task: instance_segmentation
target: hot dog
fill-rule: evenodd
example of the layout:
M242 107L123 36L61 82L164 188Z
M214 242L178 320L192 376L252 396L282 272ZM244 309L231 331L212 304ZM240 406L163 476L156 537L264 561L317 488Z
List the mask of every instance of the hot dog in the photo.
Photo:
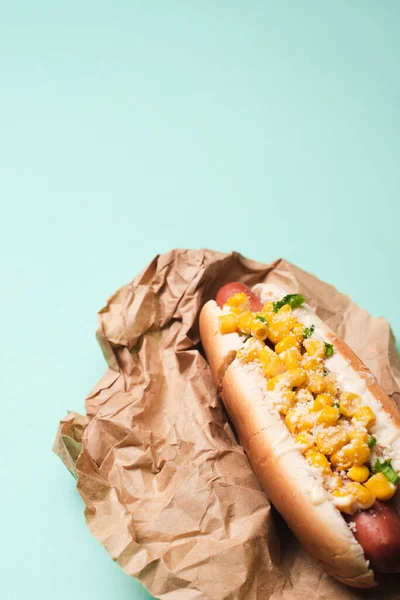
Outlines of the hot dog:
M396 490L400 481L400 413L360 359L317 317L299 294L292 294L272 284L258 284L252 291L241 282L233 282L222 287L215 298L203 306L200 316L200 336L218 390L255 472L270 499L303 545L330 575L350 586L366 588L376 586L375 573L400 572L400 520Z

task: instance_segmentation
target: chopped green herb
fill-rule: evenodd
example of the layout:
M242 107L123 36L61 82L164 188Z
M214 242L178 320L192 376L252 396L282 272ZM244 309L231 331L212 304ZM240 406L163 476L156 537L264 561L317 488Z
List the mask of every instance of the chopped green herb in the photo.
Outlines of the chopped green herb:
M293 309L298 307L305 302L305 298L299 294L289 294L283 297L282 300L273 302L273 312L276 313L282 307L287 304Z
M247 341L251 336L252 335L242 332L240 332L240 335L245 337L246 338L245 341Z
M308 339L313 334L315 329L315 325L313 324L309 327L304 328L302 333L304 339Z
M376 438L374 436L370 436L370 437L367 443L369 448L371 448L375 446L377 442Z
M256 320L259 320L264 323L267 323L267 319L262 316L258 315L256 316Z
M339 409L340 411L340 406L339 402L335 402L334 401L333 406Z
M399 475L395 472L391 465L391 459L388 459L382 463L378 458L372 468L373 473L377 473L382 472L391 483L395 485L399 483L400 479Z
M323 371L323 377L327 377L329 374L329 370L328 372L325 368Z
M332 356L334 352L334 348L333 345L326 342L325 343L325 355L328 357Z

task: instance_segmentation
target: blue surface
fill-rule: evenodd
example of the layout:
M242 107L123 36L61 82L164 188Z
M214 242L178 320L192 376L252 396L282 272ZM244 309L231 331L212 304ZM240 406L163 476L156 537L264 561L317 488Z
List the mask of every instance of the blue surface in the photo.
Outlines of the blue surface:
M83 505L74 487L74 480L50 450L59 420L68 409L83 411L83 399L104 371L105 364L95 341L96 312L114 290L131 279L154 255L174 247L208 247L225 251L234 249L262 262L283 256L338 287L375 315L384 314L400 334L398 260L400 125L398 109L400 102L399 1L274 2L259 1L88 2L23 2L0 4L0 193L3 209L1 245L3 284L1 299L2 395L1 503L2 525L1 594L3 600L41 599L136 600L148 597L142 587L124 574L91 536L84 523Z

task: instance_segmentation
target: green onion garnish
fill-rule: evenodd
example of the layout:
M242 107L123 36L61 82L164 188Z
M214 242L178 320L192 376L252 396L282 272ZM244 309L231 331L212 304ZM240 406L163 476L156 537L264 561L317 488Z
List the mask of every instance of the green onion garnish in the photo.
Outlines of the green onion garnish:
M259 320L264 323L267 323L267 319L262 316L258 315L255 317L257 321L258 320Z
M372 468L373 473L382 472L385 476L392 484L397 485L400 480L399 476L391 466L391 459L388 459L382 463L378 458Z
M304 339L308 339L313 333L315 329L315 325L313 324L309 327L304 328L302 333Z
M291 294L284 296L283 300L273 302L273 312L276 313L282 307L287 304L293 309L297 308L305 302L305 298L299 294Z

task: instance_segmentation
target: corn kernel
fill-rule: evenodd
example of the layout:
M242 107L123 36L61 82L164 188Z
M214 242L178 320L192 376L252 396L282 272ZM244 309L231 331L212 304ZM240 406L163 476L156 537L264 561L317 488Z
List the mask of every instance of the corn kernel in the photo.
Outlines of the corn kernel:
M265 340L268 336L268 327L267 323L265 323L256 318L252 320L251 327L251 332L257 339L261 340Z
M357 509L356 510L354 498L347 492L345 488L335 489L332 493L332 497L334 504L340 511L350 515L355 513Z
M366 487L375 495L377 499L383 501L387 501L392 498L396 491L397 487L389 481L383 473L376 473L365 483L365 487Z
M323 359L325 356L325 347L324 343L318 340L306 339L303 344L307 352L307 354L317 359Z
M298 415L295 410L289 410L286 415L285 419L285 423L291 433L295 433L298 429Z
M357 394L350 392L343 392L340 396L340 409L342 414L346 417L351 417L358 411L361 406L361 397Z
M289 348L291 349L285 351L282 355L286 368L289 370L297 368L300 366L301 359L301 355L299 350L296 348Z
M369 475L369 470L367 466L363 465L361 466L354 466L350 468L347 474L348 478L352 480L359 483L363 483L368 479Z
M239 330L244 333L249 334L251 333L251 329L252 323L254 319L254 314L249 311L245 311L240 314L237 318L237 325Z
M239 308L243 311L248 311L250 307L250 302L248 296L244 293L237 293L233 295L233 296L229 298L225 304L226 305L232 307Z
M358 466L362 465L369 459L370 455L370 450L367 444L364 444L358 440L353 440L352 442L343 448L344 455L349 461L353 465Z
M368 429L375 424L376 419L374 414L370 407L366 406L362 406L359 411L355 413L353 417L352 422L357 422L361 424Z
M317 468L326 474L330 473L331 469L330 464L325 455L319 452L312 449L305 452L305 456L308 462L313 466Z
M253 361L258 357L264 346L263 342L252 337L247 343L245 347L241 349L237 352L236 357L244 362L248 363Z
M335 428L330 428L319 432L316 437L316 444L319 451L326 455L330 455L337 451L348 443L348 437L346 433L342 428L337 427Z
M283 387L291 388L300 386L304 383L305 379L305 373L301 368L291 370L274 377L268 381L267 386L267 390L274 390L276 386Z
M365 510L371 507L375 500L375 495L372 491L361 484L356 482L351 482L346 485L346 491L352 496L356 499L359 509L363 509Z
M281 386L283 385L282 374L272 378L267 381L267 390L269 391L273 391L278 385Z
M366 429L359 427L353 427L355 426L348 428L348 435L350 440L357 440L362 443L366 444L367 443L369 438L369 434Z
M272 313L273 311L273 303L272 301L264 304L262 308L262 313L265 314Z
M275 352L278 354L282 353L282 352L291 348L296 348L298 347L298 343L296 338L293 334L289 334L276 344L275 348Z
M302 323L296 322L292 330L293 335L294 335L299 343L302 343L304 338L303 339L303 334L304 326Z
M336 425L336 423L339 418L339 411L336 407L330 406L325 406L321 411L317 419L317 423L327 427L330 426Z
M325 406L333 406L334 400L334 398L329 394L324 393L317 395L313 404L313 409L314 411L318 411L322 410Z
M304 355L303 358L302 363L302 367L308 371L317 371L321 366L321 362L317 359L315 357L311 357L307 355Z
M275 320L271 323L270 323L268 336L270 340L273 344L277 344L279 342L290 333L295 321L295 317L290 317L280 320Z
M256 316L260 316L264 318L262 319L265 319L268 325L268 327L271 325L274 320L274 316L273 313L269 312L263 312L263 309L262 311L256 314Z
M277 312L276 314L279 315L286 314L291 312L291 308L289 304L284 304Z
M222 334L228 333L232 333L237 331L237 320L234 314L226 314L218 317L219 325L219 329Z
M318 414L311 411L310 411L300 416L302 417L299 418L298 427L299 431L304 431L308 432L313 430L314 427L316 422L317 415Z
M290 390L286 390L281 394L281 398L280 400L276 405L276 406L281 414L286 415L289 409L291 409L294 405L296 401L296 393Z
M284 363L280 357L274 354L269 356L269 361L265 360L262 364L263 369L266 376L270 378L274 378L286 372L286 367Z
M326 384L326 387L325 392L335 397L337 393L337 388L335 382L331 380L328 380Z
M341 477L337 474L333 473L326 478L324 482L324 486L330 491L334 491L339 489L343 487L343 481Z
M292 388L295 387L299 387L304 384L304 383L306 379L306 374L304 370L300 368L298 368L287 371L285 375L287 382L288 387Z
M325 378L317 373L311 371L308 375L308 389L314 394L320 394L324 391L326 387L326 383Z
M344 453L346 446L337 451L330 455L330 461L333 466L339 471L343 470L348 469L352 466L352 462L350 460Z
M311 434L306 432L301 432L303 433L298 434L295 439L295 443L299 445L300 447L301 452L305 452L308 450L312 449L317 450L317 449L314 444L314 440L312 435Z

